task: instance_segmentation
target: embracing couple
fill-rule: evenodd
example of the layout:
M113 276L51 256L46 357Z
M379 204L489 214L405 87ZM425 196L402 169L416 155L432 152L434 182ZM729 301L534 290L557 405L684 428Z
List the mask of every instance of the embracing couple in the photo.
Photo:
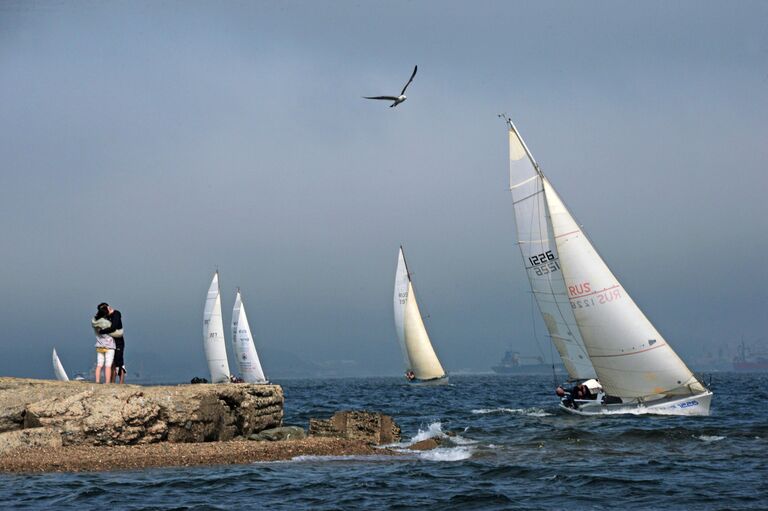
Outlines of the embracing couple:
M110 383L119 379L119 383L124 383L125 374L124 355L125 342L123 335L123 328L120 311L114 309L106 303L100 303L97 308L97 312L91 322L96 338L96 344L97 360L95 376L95 382L99 384L102 366L104 370L104 383Z

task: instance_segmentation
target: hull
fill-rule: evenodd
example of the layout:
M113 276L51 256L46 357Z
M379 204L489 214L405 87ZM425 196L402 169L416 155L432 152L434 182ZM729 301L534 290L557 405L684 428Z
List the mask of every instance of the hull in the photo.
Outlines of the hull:
M407 380L408 385L421 386L433 386L444 385L449 383L449 378L447 375L439 378L424 380L417 379L411 380Z
M585 416L623 414L641 415L646 414L692 416L708 416L713 392L707 391L706 392L690 396L680 397L673 397L642 403L603 404L597 401L576 401L578 408L567 407L561 402L559 407L568 413Z

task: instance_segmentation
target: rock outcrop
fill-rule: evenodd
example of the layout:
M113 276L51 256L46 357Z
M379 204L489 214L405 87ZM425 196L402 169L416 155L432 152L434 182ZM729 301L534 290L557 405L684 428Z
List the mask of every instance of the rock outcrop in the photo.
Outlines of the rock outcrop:
M0 378L0 436L7 440L5 444L0 438L0 445L27 445L24 435L3 433L42 427L60 437L62 445L128 445L161 442L205 442L243 437L282 425L284 397L279 385L225 384L167 386L101 385L84 382L64 382L10 378ZM55 443L48 434L36 433L32 438Z
M276 441L295 440L300 440L306 438L306 434L305 429L297 426L285 426L283 427L268 429L255 434L250 435L247 439L255 441L268 441L272 442Z
M343 411L335 413L330 419L310 419L309 436L326 437L335 437L353 440L362 440L372 444L381 445L390 444L399 441L401 432L400 428L391 417L377 412L359 411Z

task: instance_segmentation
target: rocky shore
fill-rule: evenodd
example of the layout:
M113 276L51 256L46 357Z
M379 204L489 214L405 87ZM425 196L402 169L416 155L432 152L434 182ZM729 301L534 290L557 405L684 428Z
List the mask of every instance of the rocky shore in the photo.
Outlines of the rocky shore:
M83 471L138 469L149 467L231 464L284 460L307 455L393 455L397 452L376 446L400 441L400 429L391 417L374 412L360 411L342 411L327 419L311 419L308 432L297 426L282 427L284 401L282 388L277 385L223 384L178 385L172 386L101 385L85 382L63 382L0 377L0 472Z
M71 382L10 378L0 378L0 449L9 443L2 440L6 432L42 428L53 447L59 438L62 445L132 445L167 441L175 443L217 441L226 441L282 425L284 400L282 388L277 385L226 384L204 385L147 386L131 385L99 385L88 382ZM28 437L23 435L17 438L22 441Z

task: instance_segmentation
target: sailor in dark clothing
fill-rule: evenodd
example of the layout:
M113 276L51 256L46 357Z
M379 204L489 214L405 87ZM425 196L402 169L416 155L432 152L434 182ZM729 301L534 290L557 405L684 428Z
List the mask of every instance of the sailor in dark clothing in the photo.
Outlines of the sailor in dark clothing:
M112 380L116 384L118 379L120 384L124 383L125 375L126 371L124 361L125 340L124 340L122 320L120 311L114 309L104 302L98 305L99 310L105 310L107 313L106 317L111 323L110 327L100 331L101 334L108 334L114 338L116 347L112 366L114 374Z
M561 398L563 405L570 408L576 408L572 392L565 389L561 386L558 386L555 391L557 396Z

